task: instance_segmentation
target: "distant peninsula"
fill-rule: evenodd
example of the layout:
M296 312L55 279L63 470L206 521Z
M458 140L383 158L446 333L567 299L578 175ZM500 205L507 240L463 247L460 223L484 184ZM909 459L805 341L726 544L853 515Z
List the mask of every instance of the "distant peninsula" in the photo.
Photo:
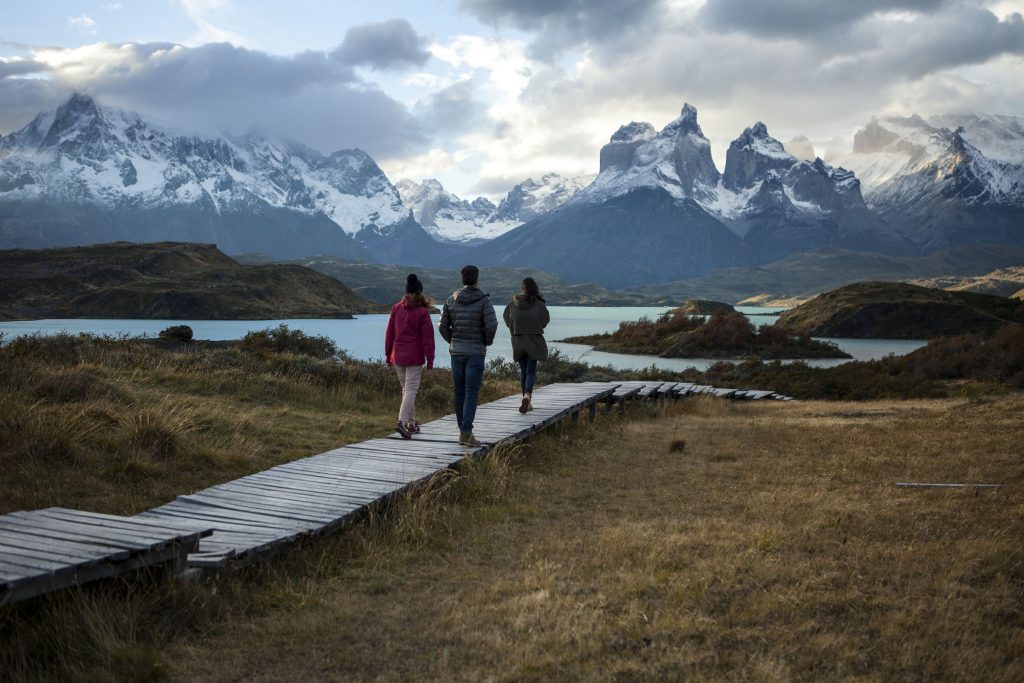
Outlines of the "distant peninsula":
M1017 299L973 292L932 289L906 283L866 282L849 285L824 293L781 315L776 325L791 334L848 338L926 339L965 334L989 334L1009 323L1024 323L1024 302Z
M747 317L726 304L704 301L689 301L681 306L666 312L656 320L644 318L634 322L622 322L616 332L565 338L562 342L592 345L597 351L676 358L739 358L754 357L766 359L829 358L849 358L850 356L831 343L815 340L805 335L794 335L773 326L754 327ZM711 311L707 317L697 311Z
M91 246L33 250L0 250L0 319L70 318L165 319L221 319L350 318L356 314L384 312L383 306L363 299L338 280L298 265L241 265L210 244L165 242L142 244L121 242Z

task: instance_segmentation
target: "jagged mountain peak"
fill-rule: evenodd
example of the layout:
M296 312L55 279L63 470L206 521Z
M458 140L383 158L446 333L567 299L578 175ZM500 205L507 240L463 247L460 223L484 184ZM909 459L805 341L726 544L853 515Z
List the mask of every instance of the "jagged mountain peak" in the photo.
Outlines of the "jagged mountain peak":
M637 140L648 140L656 135L656 130L653 125L647 122L639 122L633 121L622 126L610 137L610 143L623 142L628 143Z
M788 153L781 142L770 136L764 123L759 121L744 130L730 145L727 151L725 171L723 175L723 183L726 188L735 191L750 187L763 178L768 171L773 170L784 171L797 162L797 158Z
M670 123L663 129L662 134L669 132L673 134L692 134L704 139L705 137L698 123L698 113L696 108L692 105L685 102L679 117Z

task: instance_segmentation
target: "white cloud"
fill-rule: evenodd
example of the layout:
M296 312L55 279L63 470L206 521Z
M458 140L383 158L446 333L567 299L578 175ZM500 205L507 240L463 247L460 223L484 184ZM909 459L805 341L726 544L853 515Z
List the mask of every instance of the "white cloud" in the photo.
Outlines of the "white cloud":
M122 3L107 3L102 5L102 9L109 11L119 11L122 7Z
M425 153L405 158L380 160L380 165L390 179L395 182L401 179L411 179L419 182L425 178L436 178L444 175L458 164L460 160L465 159L467 152L463 150L452 152L439 148L434 148Z
M68 24L73 28L79 29L88 33L96 33L96 23L89 15L83 15L68 17Z
M241 46L245 42L243 38L236 30L229 27L229 21L233 8L231 0L179 0L181 7L197 27L197 31L188 42L192 45L197 45L209 42L226 42Z

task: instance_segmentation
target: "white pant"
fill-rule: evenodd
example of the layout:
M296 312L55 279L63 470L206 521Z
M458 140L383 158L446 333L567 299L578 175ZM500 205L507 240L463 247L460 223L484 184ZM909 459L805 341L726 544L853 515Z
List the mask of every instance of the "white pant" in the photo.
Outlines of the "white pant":
M399 414L399 420L404 423L415 422L415 402L422 375L423 366L408 366L394 365L402 390L402 401Z

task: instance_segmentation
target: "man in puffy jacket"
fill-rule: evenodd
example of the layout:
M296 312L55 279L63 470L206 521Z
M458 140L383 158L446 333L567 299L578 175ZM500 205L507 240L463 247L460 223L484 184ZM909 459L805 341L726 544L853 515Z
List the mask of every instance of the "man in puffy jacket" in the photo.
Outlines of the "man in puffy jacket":
M444 304L439 323L440 334L449 345L454 386L454 398L455 412L460 431L460 444L470 446L479 445L472 432L479 392L482 382L486 347L493 343L498 324L496 315L488 295L478 288L479 268L468 264L461 271L463 287L451 295Z

